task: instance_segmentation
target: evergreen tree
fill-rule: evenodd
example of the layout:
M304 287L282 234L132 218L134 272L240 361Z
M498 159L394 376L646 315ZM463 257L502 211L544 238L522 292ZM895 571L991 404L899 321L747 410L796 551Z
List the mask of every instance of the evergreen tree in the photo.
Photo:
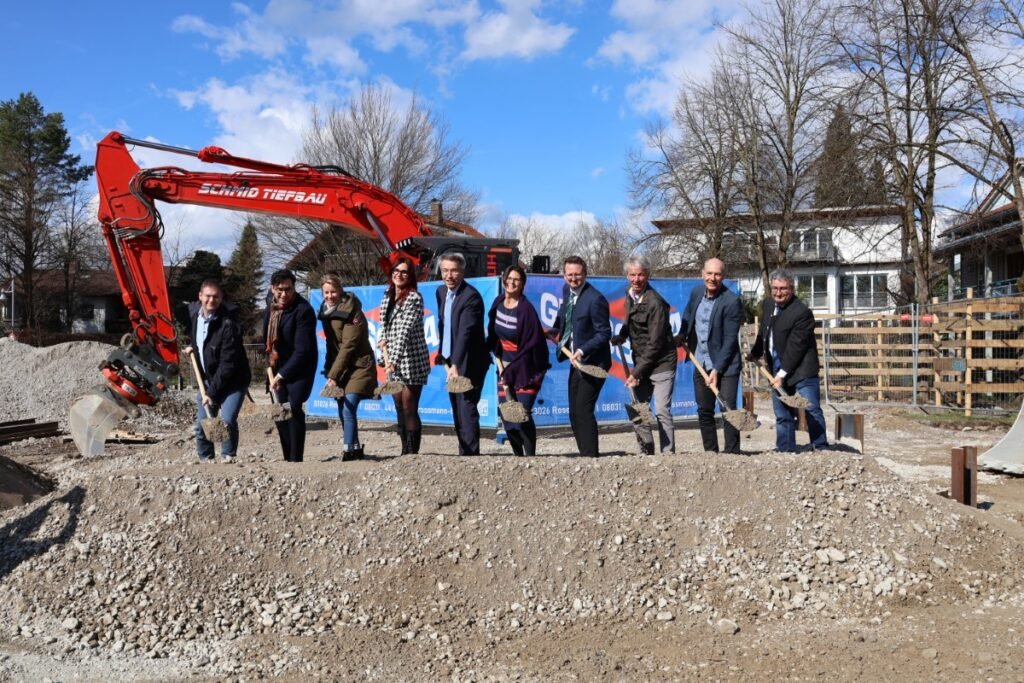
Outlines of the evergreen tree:
M259 245L255 226L251 222L247 222L241 232L238 244L232 254L225 269L224 291L227 300L238 306L238 320L245 335L254 334L260 316L257 305L264 278L262 252Z
M870 203L867 180L859 162L860 151L856 137L853 133L850 119L843 105L838 105L835 110L827 130L822 152L817 161L817 179L814 204L815 208L860 206Z
M188 329L188 305L197 300L202 282L208 279L223 281L223 269L219 256L211 251L196 250L180 272L176 281L168 290L173 302L175 321L184 329Z
M93 167L81 164L80 156L69 153L70 139L61 113L45 113L39 100L32 93L22 93L17 99L0 102L0 232L5 248L0 255L4 262L4 271L15 277L24 298L23 317L31 325L37 325L41 307L35 294L37 271L47 266L56 210L73 191L76 184L89 177Z

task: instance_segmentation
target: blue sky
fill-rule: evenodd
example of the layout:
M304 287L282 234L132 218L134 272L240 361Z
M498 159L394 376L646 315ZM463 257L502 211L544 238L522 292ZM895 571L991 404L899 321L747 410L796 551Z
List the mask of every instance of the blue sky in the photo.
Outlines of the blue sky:
M382 83L394 88L394 101L404 103L414 94L450 124L450 136L470 148L462 182L481 192L485 213L479 227L490 228L504 217L530 217L567 228L581 218L620 218L628 207L624 162L647 120L669 114L682 76L702 73L719 38L712 22L731 17L737 2L637 0L600 3L521 0L462 2L443 0L251 0L247 2L111 2L40 0L7 6L2 18L0 97L10 99L31 90L47 110L63 112L75 152L91 163L95 142L112 129L193 149L216 143L236 155L285 162L299 161L299 143L313 106L342 105L364 83ZM229 254L241 216L230 212L163 206L169 231L180 231L183 244ZM187 159L139 149L134 156L144 165L187 165Z

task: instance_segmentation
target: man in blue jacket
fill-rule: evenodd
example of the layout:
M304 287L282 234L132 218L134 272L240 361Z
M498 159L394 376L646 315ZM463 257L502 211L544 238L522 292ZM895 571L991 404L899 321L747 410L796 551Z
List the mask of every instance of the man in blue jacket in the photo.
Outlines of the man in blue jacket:
M686 346L693 362L704 368L708 376L708 382L695 368L693 376L695 397L698 408L698 422L705 452L719 452L719 445L715 422L716 399L710 387L716 387L728 409L735 409L741 368L741 356L738 336L743 317L742 307L738 296L723 285L725 266L721 259L711 258L705 262L702 271L703 286L694 287L684 313L680 332L676 337L677 344ZM724 452L740 453L740 432L731 424L723 422Z
M203 382L207 395L205 400L197 395L198 409L195 431L199 461L212 461L215 456L215 446L205 436L200 422L209 415L219 416L228 428L228 438L221 445L222 462L231 462L236 455L239 437L237 418L251 379L251 370L244 348L241 328L235 319L237 308L223 303L223 291L216 280L205 280L201 285L197 301L189 305L189 337L193 342L181 350L186 356L196 352L202 376L195 379Z
M478 290L464 280L466 260L462 253L445 253L440 260L441 275L445 285L435 290L441 346L436 362L445 366L449 378L458 375L465 376L472 382L473 388L465 393L449 393L460 455L480 455L480 422L478 408L483 383L490 362L484 335L484 309L483 300Z
M565 361L568 355L577 363L597 366L607 371L611 365L610 341L611 333L608 301L598 290L586 283L587 269L585 261L580 256L570 256L563 262L563 277L566 283L563 288L562 301L552 331L556 344L565 349L556 353L559 362ZM574 365L569 371L568 395L570 421L580 456L599 457L598 427L595 415L596 404L605 379L582 373Z
M290 405L291 419L276 423L284 459L290 462L303 462L306 427L303 405L309 398L318 364L318 354L316 342L316 316L311 306L295 289L296 277L290 270L277 270L271 277L272 303L264 313L264 328L266 345L272 377L270 387L279 403Z

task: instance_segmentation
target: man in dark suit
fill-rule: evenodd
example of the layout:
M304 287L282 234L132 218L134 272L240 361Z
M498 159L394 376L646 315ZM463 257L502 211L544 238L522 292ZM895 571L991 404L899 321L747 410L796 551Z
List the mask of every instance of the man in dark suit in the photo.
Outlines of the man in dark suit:
M201 285L197 302L189 305L189 337L193 342L181 350L187 355L196 353L202 376L195 380L204 382L206 398L198 397L198 411L195 429L198 456L200 461L213 461L215 454L214 444L206 439L201 422L209 415L219 416L228 427L228 437L221 445L222 462L231 462L236 455L239 437L237 418L251 379L251 369L244 349L242 331L235 317L237 308L223 302L223 294L220 284L214 280L206 280Z
M693 378L699 426L705 452L719 452L719 447L715 419L716 399L711 388L717 389L723 401L729 409L735 409L742 364L738 336L743 317L742 307L738 296L723 284L725 267L721 259L711 258L705 262L702 271L703 286L698 286L693 289L684 312L680 333L676 337L677 344L686 346L693 362L705 370L708 376L707 382L695 368ZM740 453L740 433L732 424L723 421L724 451L730 453Z
M611 336L609 305L605 297L592 286L586 283L587 270L585 261L580 256L570 256L563 262L563 277L566 283L563 288L562 301L552 330L557 344L563 347L570 357L578 363L597 366L605 370L609 369L611 364L610 342ZM595 457L599 456L598 429L595 413L596 402L606 380L582 373L574 366L569 373L568 393L570 422L580 455ZM558 350L557 357L560 362L566 360L567 354Z
M770 366L773 374L772 386L791 395L798 394L810 401L810 407L805 409L808 425L811 449L828 449L828 444L824 417L820 405L819 362L816 345L814 315L806 305L794 295L794 277L785 270L777 269L770 274L771 298L764 301L758 335L749 355L750 361L763 357ZM776 418L776 450L786 452L796 452L795 432L798 411L783 404L773 391L773 407Z
M483 300L478 290L464 281L466 261L462 253L447 253L440 258L441 277L446 285L436 290L441 347L436 363L446 365L449 378L459 375L468 377L474 387L467 392L449 394L460 455L479 455L480 427L478 405L485 376L490 361L485 342Z
M264 313L264 333L270 368L273 374L270 385L278 403L288 403L291 409L290 420L276 423L284 459L290 462L303 462L306 427L303 405L309 398L318 364L318 353L316 343L316 316L311 306L295 289L296 277L290 270L278 270L271 275L271 287L273 302Z

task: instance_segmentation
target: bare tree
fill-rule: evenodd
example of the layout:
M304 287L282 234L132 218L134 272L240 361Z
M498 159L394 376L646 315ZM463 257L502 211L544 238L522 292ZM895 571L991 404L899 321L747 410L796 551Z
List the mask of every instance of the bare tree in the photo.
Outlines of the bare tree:
M461 185L459 175L468 151L463 145L449 139L447 123L413 96L405 110L396 109L389 90L385 86L367 85L344 106L325 112L315 111L303 144L304 161L316 166L333 167L389 191L414 210L427 214L432 199L441 200L447 219L471 224L477 217L478 194ZM376 241L349 232L343 228L314 221L257 216L252 218L269 263L288 262L316 238L319 254L312 255L303 266L321 268L318 258L328 253L334 256L330 268L340 270L348 282L379 282L375 263L382 251Z
M816 161L824 128L829 118L837 64L837 53L826 32L821 31L834 7L826 0L775 0L761 9L752 11L747 20L728 31L734 42L729 53L735 71L746 74L746 87L738 91L743 130L741 172L745 175L741 184L748 209L754 216L755 235L763 281L767 284L768 271L773 263L786 265L797 211L810 205L813 196ZM769 243L761 217L767 210L781 216L772 229L777 241Z
M731 75L720 65L706 82L695 81L685 84L676 104L671 128L662 121L649 124L645 132L646 149L632 149L627 158L631 196L635 209L655 212L668 217L690 219L687 229L668 233L666 240L677 259L676 269L693 269L709 257L722 255L723 239L729 216L735 212L739 197L736 185L739 160L737 120L730 91Z
M91 201L94 191L92 184L81 180L75 186L61 206L56 209L53 224L52 250L50 257L51 265L61 273L62 279L61 308L64 312L61 321L67 331L71 331L71 326L80 302L78 291L83 271L101 267L109 263L109 257L96 216L95 207Z

